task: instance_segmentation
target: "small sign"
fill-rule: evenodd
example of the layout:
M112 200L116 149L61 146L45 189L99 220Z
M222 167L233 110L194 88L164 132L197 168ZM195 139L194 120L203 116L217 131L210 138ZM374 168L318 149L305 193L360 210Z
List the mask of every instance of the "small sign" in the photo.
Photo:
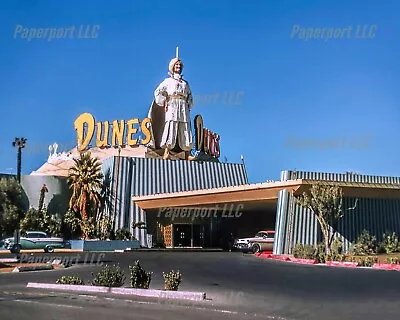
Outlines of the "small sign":
M196 115L194 120L195 134L195 148L197 152L202 152L219 159L220 153L220 149L219 142L220 136L206 128L204 128L202 116L200 115Z

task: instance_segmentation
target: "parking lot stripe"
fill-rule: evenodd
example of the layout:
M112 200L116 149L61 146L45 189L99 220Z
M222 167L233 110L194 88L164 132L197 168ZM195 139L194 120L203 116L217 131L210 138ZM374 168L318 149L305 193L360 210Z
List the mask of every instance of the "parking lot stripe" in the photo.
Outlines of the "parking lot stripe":
M18 299L13 301L17 302L28 303L43 305L55 307L73 308L83 309L83 307L81 306L77 306L61 304L57 304L45 303L36 301L24 300Z

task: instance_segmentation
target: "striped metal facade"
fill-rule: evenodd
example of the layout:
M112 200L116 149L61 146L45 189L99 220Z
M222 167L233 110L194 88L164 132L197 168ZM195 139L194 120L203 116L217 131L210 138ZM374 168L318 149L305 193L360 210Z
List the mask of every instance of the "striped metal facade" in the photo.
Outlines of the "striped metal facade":
M132 229L132 222L146 222L146 213L131 201L133 196L138 196L195 190L224 187L248 184L247 174L244 165L240 164L230 164L214 162L207 162L176 160L177 161L145 158L113 157L103 161L102 170L104 174L110 176L111 204L107 207L108 212L112 217L115 213L116 219L115 229L124 227L130 229L143 246L147 246L147 237L146 230L142 229Z
M393 232L400 233L400 200L394 199L378 199L360 198L354 210L346 210L354 207L356 200L355 198L343 197L343 210L346 211L339 224L337 236L341 237L346 251L364 229L368 230L372 234L377 236L379 242L384 232ZM318 223L313 213L308 209L303 208L296 203L288 191L284 190L280 192L278 200L276 222L276 234L274 250L274 254L284 254L291 253L293 247L298 243L315 245L322 240L322 234ZM391 184L396 185L400 184L400 177L371 176L347 173L345 174L337 174L331 173L282 171L281 176L281 181L296 179L319 180L341 182L352 182L384 184Z

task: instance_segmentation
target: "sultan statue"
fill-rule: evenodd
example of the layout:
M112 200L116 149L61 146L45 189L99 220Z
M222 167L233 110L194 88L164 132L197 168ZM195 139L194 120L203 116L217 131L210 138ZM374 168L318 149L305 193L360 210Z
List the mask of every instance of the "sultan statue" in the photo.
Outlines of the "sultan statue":
M169 64L169 77L160 83L154 92L154 99L148 115L152 122L152 135L153 139L149 145L155 149L164 149L163 155L163 159L170 159L172 150L179 152L184 151L185 159L192 160L190 153L193 146L192 139L190 112L193 105L193 98L189 84L182 76L183 64L179 57L179 49L176 47L176 57L171 60Z

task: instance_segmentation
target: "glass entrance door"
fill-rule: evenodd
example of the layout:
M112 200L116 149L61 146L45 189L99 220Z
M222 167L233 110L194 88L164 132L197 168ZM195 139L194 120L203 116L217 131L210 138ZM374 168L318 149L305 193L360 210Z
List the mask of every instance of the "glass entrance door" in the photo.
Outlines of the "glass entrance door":
M201 224L173 224L173 247L203 247L210 246L210 226Z
M193 246L196 247L204 247L204 225L193 225Z
M191 245L191 225L189 224L174 224L173 228L174 230L173 246L176 247L190 247Z

